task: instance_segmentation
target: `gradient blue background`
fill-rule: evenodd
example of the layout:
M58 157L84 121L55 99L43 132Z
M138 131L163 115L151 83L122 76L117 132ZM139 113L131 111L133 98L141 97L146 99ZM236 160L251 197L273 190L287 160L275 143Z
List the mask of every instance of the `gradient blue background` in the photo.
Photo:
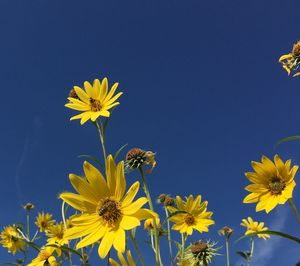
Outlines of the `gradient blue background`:
M56 198L60 192L72 189L67 177L69 172L80 173L83 160L76 156L88 153L102 158L96 130L89 122L83 128L78 121L69 122L69 117L76 113L64 107L67 94L73 85L82 85L84 81L107 76L110 82L120 82L119 90L124 92L120 105L113 114L107 133L108 151L113 152L125 143L131 148L137 146L157 152L157 167L149 180L153 196L157 196L163 192L175 195L201 194L209 202L208 209L214 212L213 218L216 222L208 234L195 234L190 240L211 238L223 245L223 239L218 237L217 230L227 224L235 229L234 239L245 232L240 226L241 219L251 216L259 221L265 221L270 228L292 233L299 232L299 228L288 205L276 209L267 216L263 212L255 213L255 205L242 205L242 200L247 194L244 188L248 183L243 172L251 170L250 160L260 160L261 155L273 156L277 152L285 159L293 158L293 163L300 163L300 142L289 142L274 150L274 144L284 137L300 133L299 79L289 78L278 62L279 56L290 51L292 44L299 39L299 18L300 2L296 0L274 1L240 1L234 0L202 1L198 0L178 1L132 1L50 1L0 0L0 44L1 110L0 153L1 168L0 227L25 219L21 205L29 201L36 205L33 215L40 211L50 211L58 221L60 217L60 201ZM291 242L274 237L269 242L257 241L253 265L294 265L300 258L299 246ZM240 266L242 262L233 252L249 248L247 239L237 245L232 246L232 264ZM6 262L14 258L0 247L0 262ZM148 265L154 265L151 252L142 247ZM225 255L215 259L215 265L225 265ZM296 186L294 197L300 207L300 191ZM135 181L137 176L133 174L128 177L128 183ZM91 265L100 265L95 252L95 259L91 261ZM145 234L141 233L140 245L144 246ZM168 259L167 248L163 258ZM295 179L299 184L299 174Z

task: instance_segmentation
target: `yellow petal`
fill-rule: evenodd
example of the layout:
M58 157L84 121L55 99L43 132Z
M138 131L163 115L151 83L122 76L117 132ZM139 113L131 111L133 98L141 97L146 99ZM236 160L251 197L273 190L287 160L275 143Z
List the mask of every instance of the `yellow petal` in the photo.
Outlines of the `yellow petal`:
M100 100L100 89L101 85L99 79L95 79L93 83L93 87L95 91L95 99Z
M125 253L125 245L126 243L125 232L122 228L118 227L120 228L116 231L116 236L113 243L114 248L119 252L123 253L124 251Z
M106 101L111 99L115 92L119 84L120 83L114 83L114 84L109 92L105 98Z
M107 184L110 191L110 194L113 195L115 194L116 186L116 165L112 156L113 155L109 155L107 158L106 163L106 172Z
M123 215L123 216L120 222L120 227L124 229L125 230L129 230L134 228L140 225L140 223L139 219L133 216L129 216Z
M69 229L68 228L64 234L64 237L68 239L74 239L82 237L89 234L93 234L101 225L101 223L99 222L95 222L94 224L85 226L79 226L73 227Z
M100 244L98 249L98 253L99 255L102 259L106 257L111 248L116 236L116 232L114 231L108 231L103 237Z
M97 99L96 91L91 84L87 81L85 81L84 84L85 91L87 92L87 95L94 99Z
M72 193L65 192L65 193L60 194L60 198L74 208L80 211L92 213L96 212L95 211L95 204L88 199L80 195Z
M84 113L83 114L83 115L81 119L80 124L82 125L88 121L91 117L91 115L94 113L89 111Z
M143 220L151 218L157 218L158 216L158 214L148 209L141 209L139 210L135 213L130 216L133 216L139 219L139 220Z
M123 93L124 92L120 92L117 94L109 100L105 100L104 104L106 105L110 105L114 103Z
M92 244L96 242L101 238L102 238L105 233L106 233L107 229L108 228L103 226L96 229L95 231L84 238L76 245L76 249L80 249L81 248Z
M139 181L136 181L129 189L124 197L122 201L122 206L125 207L132 203L132 202L136 195L139 189L140 185Z
M104 78L101 83L100 90L100 94L99 98L101 102L103 102L107 94L108 86L108 82L107 78Z
M121 265L114 260L115 259L109 258L109 259L109 263L113 266L119 266Z
M90 98L86 93L86 92L79 87L78 86L74 86L74 89L76 93L80 100L84 102L89 105L90 103Z
M132 257L130 250L128 250L127 253L127 259L129 263L129 266L136 266L136 265Z
M117 165L116 172L116 184L115 197L117 201L120 201L122 198L125 192L126 186L126 184L124 172L124 161L122 161Z
M284 55L279 58L279 62L281 62L287 59L289 59L293 58L293 55L291 54L288 54Z
M82 105L75 103L69 103L65 104L65 107L79 111L88 111L90 110L90 106L81 104Z
M118 257L122 265L123 266L128 266L126 261L122 253L121 252L117 252Z
M138 199L129 205L123 208L122 209L122 213L123 211L124 215L130 215L135 213L144 205L148 202L148 199L146 197L142 197Z
M294 74L293 77L295 77L300 76L300 72L298 72Z

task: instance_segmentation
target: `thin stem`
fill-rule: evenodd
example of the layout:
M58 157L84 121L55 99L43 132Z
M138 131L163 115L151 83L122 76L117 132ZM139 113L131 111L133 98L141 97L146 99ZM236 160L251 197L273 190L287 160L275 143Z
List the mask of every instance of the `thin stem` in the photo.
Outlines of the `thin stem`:
M154 245L153 233L151 232L150 232L151 246L154 253L156 254L156 251Z
M227 262L227 266L230 266L229 249L229 240L227 236L225 240L226 248L226 254Z
M35 238L36 238L39 231L37 229L31 241L32 242L34 242Z
M287 201L289 201L289 203L295 214L298 222L300 225L300 216L298 211L292 198L291 198Z
M181 233L181 243L182 241L181 246L181 260L184 256L184 254L185 244L186 238L184 233Z
M251 241L251 246L250 255L248 257L247 261L247 265L250 266L250 263L253 256L254 250L254 239L252 236Z
M135 237L133 235L131 229L129 232L130 237L132 241L136 251L139 259L142 266L145 266L145 264L141 253L138 247Z
M168 236L167 234L168 242L169 250L171 262L171 266L173 265L173 260L171 240L171 236L170 223L168 217L169 216L168 211L166 206L164 206L166 218L167 220L167 224Z
M26 215L27 229L27 236L29 240L30 238L30 210L28 210L26 211Z
M159 240L159 235L158 228L156 223L156 219L154 217L153 222L154 220L153 226L154 232L154 241L156 253L155 252L156 258L156 265L162 265L160 253ZM139 169L143 183L143 188L149 203L150 210L154 212L154 209L150 193L146 178L145 177L144 172L142 167L139 167Z
M65 215L65 203L66 202L62 201L61 213L64 226L65 231L67 228L66 220ZM72 266L72 255L70 251L68 253L70 266ZM68 243L68 248L70 248L70 243Z
M21 235L23 238L24 239L29 242L30 242L30 241L18 227L17 230Z
M105 129L102 125L101 120L99 125L98 120L96 120L95 124L98 130L99 135L102 148L104 160L105 165L106 163L106 159L107 157L106 152L105 145L104 141Z

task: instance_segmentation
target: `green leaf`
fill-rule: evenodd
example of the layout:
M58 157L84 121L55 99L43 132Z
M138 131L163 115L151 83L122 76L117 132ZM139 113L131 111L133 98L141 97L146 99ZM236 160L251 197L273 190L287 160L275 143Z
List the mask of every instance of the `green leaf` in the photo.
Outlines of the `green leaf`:
M103 166L101 162L95 157L90 155L79 155L78 158L87 158L95 162L103 168Z
M236 243L243 239L247 237L256 236L260 234L267 234L274 235L289 239L290 240L294 241L300 244L300 239L294 236L290 235L286 233L284 233L277 231L268 230L259 232L253 234L245 235L236 240L234 243Z
M60 246L53 244L50 244L45 246L49 246L54 247L61 249L63 251L68 253L69 252L70 252L78 256L82 259L83 259L82 255L77 251L73 249L66 246Z
M243 252L241 251L237 251L236 254L237 254L246 260L248 260L248 259L247 255Z
M293 140L298 140L300 139L300 135L296 135L294 136L287 137L283 139L282 139L276 143L274 147L276 148L277 146L285 142Z
M40 251L40 247L34 243L33 242L29 242L24 240L25 243L33 248L39 252Z
M115 161L121 151L129 144L125 144L120 148L118 150L113 157L114 159Z

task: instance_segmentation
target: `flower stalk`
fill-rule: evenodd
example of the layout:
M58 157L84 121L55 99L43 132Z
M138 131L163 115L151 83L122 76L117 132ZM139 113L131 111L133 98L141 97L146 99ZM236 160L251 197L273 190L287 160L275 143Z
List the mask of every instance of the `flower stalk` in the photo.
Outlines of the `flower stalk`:
M291 198L288 200L291 207L296 216L298 222L300 225L300 216L298 211L293 200L293 198Z
M140 262L142 266L145 266L145 264L141 253L139 249L138 245L136 241L136 239L131 230L129 231L129 235L131 239L133 244L138 256Z
M171 237L170 223L168 217L169 216L168 211L166 206L164 206L165 213L167 222L167 236L169 249L171 264L171 266L173 265L173 257L172 252Z

